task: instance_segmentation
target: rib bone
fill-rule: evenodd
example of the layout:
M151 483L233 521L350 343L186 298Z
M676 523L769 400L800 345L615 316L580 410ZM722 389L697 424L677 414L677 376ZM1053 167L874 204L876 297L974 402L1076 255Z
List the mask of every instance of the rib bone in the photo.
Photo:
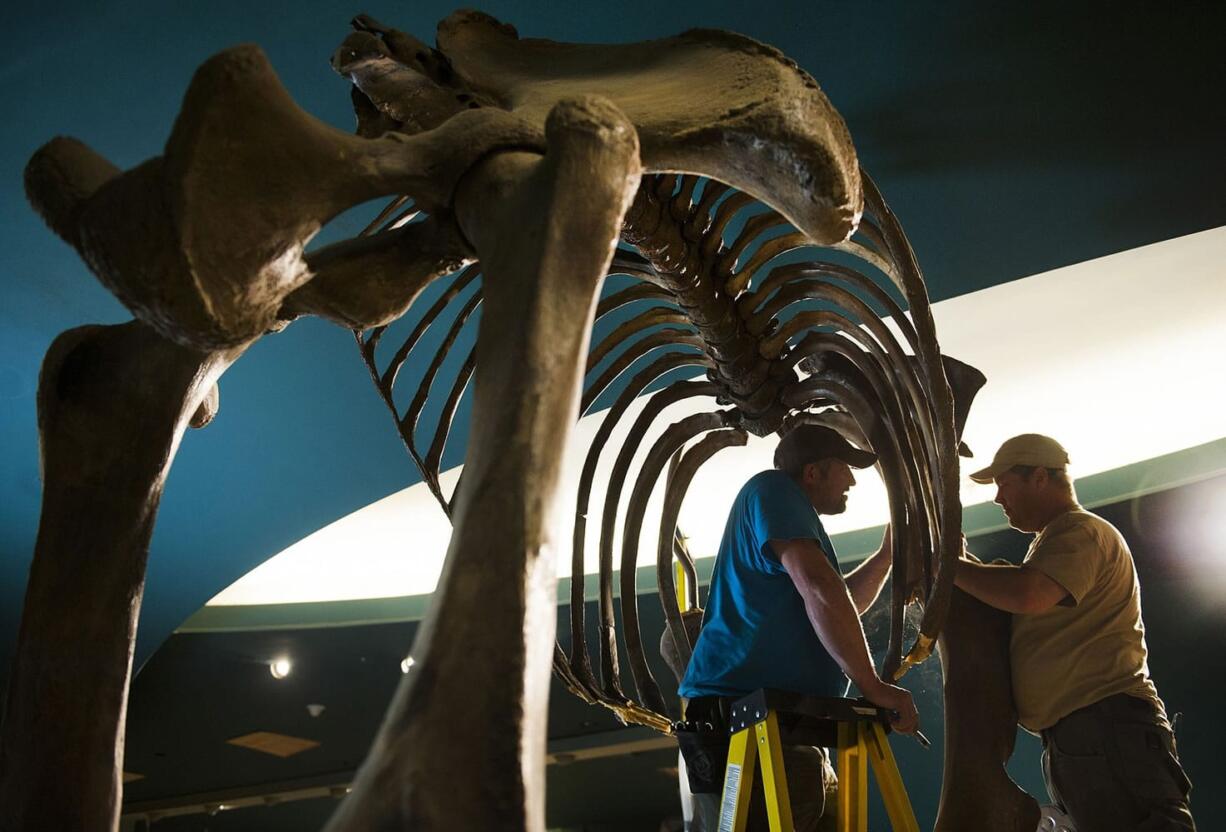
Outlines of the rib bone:
M731 426L738 420L739 414L734 411L719 411L712 413L693 414L670 426L653 445L645 459L635 482L627 508L622 537L622 556L620 564L621 601L624 636L635 685L641 699L646 706L658 712L668 714L668 709L646 662L638 621L636 580L639 537L648 499L669 458L693 438L703 433Z

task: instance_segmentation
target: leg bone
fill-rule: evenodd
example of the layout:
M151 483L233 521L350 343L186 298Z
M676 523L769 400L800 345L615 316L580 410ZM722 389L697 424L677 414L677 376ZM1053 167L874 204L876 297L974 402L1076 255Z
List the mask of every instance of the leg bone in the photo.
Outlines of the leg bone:
M110 327L84 327L63 333L52 345L43 366L38 395L44 488L42 513L10 684L0 748L0 798L6 829L52 829L68 832L117 828L119 812L127 694L149 542L166 474L188 421L208 416L214 382L239 352L201 354L166 341L143 324L136 322Z
M455 527L443 575L413 651L419 663L401 685L349 798L328 826L331 831L407 827L423 830L543 829L545 724L554 630L554 542L558 534L556 495L566 444L577 416L583 369L598 292L612 256L622 218L639 178L638 146L633 129L615 109L596 98L560 104L547 122L547 154L508 153L491 156L470 173L457 192L457 214L483 265L485 305L478 338L473 424L465 473L455 505Z

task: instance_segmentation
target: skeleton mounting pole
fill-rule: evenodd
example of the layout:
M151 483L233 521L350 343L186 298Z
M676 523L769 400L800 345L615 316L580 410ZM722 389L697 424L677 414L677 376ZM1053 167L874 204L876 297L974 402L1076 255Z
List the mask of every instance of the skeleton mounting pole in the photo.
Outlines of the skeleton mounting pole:
M473 421L464 478L455 505L455 528L440 585L414 648L416 668L402 683L351 794L327 828L333 832L392 828L538 830L544 829L544 755L555 614L555 547L561 531L555 506L563 457L577 416L585 359L600 286L607 272L624 214L638 184L640 168L636 130L614 106L597 97L559 102L547 118L545 155L507 151L484 160L462 181L456 197L456 214L483 265L485 298L478 339Z

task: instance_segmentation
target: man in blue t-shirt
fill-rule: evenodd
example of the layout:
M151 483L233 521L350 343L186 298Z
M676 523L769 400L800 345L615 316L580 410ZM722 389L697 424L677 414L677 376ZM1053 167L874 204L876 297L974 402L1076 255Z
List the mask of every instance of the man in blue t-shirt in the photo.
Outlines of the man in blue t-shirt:
M817 515L842 513L846 508L847 492L856 481L850 469L871 467L876 456L851 445L836 430L816 425L800 425L783 437L774 453L775 470L762 471L747 482L733 503L718 552L701 631L678 693L687 699L686 719L718 722L732 701L759 688L781 689L828 697L845 696L848 677L871 703L899 712L893 729L908 734L918 730L918 715L909 691L883 682L875 671L859 617L876 599L892 565L889 528L878 551L846 576L840 575L833 547Z

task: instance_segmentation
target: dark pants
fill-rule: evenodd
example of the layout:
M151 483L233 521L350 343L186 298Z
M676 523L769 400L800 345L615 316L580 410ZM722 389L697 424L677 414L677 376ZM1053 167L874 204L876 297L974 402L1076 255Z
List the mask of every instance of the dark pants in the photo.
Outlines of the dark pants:
M1074 712L1042 732L1044 777L1053 800L1072 818L1078 832L1163 832L1177 830L1194 832L1195 828L1188 801L1191 784L1179 763L1174 737L1165 718L1152 702L1120 693Z

